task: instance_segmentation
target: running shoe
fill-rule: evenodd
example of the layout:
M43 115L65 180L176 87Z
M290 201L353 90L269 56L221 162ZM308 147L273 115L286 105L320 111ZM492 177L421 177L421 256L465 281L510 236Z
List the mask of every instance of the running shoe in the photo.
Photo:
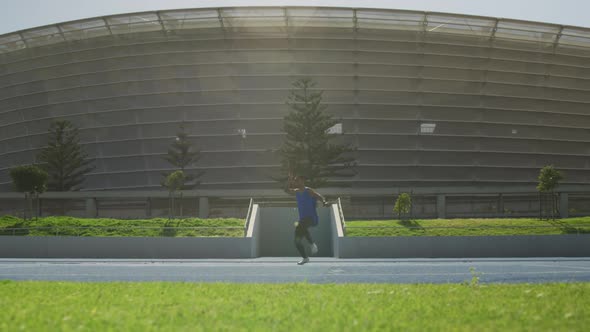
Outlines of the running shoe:
M304 258L296 264L301 265L302 265L308 262L309 262L309 258Z

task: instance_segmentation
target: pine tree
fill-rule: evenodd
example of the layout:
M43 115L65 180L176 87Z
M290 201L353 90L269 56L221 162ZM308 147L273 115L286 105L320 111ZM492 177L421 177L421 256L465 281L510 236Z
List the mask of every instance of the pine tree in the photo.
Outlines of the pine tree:
M284 184L289 174L304 174L307 178L307 185L316 188L326 186L329 177L341 177L352 176L356 174L354 170L355 160L350 154L355 150L350 144L343 144L331 143L337 137L327 131L339 122L329 114L324 112L327 107L321 104L323 92L312 90L316 85L313 80L306 78L297 80L293 83L293 87L287 101L287 105L291 108L291 112L284 118L283 129L286 133L286 138L279 151L281 162L281 176L275 179Z
M197 163L200 158L200 150L194 148L193 144L188 139L188 135L185 130L184 124L180 124L180 129L176 136L175 140L170 147L167 154L164 158L166 160L175 167L175 171L169 174L163 174L166 178L165 182L162 185L170 190L170 189L167 183L172 175L176 173L182 174L181 182L174 192L171 192L172 204L170 209L174 210L174 196L176 190L180 191L180 216L183 217L183 190L189 190L194 188L200 184L199 178L205 173L201 171L191 173L187 173L186 169ZM174 211L170 214L174 216Z
M198 179L205 173L201 171L194 173L187 173L186 169L197 163L201 157L200 150L196 149L188 139L188 135L185 130L184 124L180 124L180 129L176 136L175 140L171 145L164 159L174 166L176 170L181 170L185 175L185 181L183 185L180 189L185 190L189 190L199 185L200 181Z
M48 186L48 191L64 191L79 190L85 178L85 175L95 168L89 165L94 161L88 158L88 154L81 147L77 128L70 121L64 120L52 121L49 130L49 135L48 146L42 149L38 156L38 160L42 163L41 166L49 175Z

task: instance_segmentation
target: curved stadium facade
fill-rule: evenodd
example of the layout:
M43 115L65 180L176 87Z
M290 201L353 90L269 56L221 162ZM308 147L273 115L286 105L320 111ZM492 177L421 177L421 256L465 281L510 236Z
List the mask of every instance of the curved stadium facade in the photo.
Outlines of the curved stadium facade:
M54 119L69 119L79 128L82 142L97 168L86 178L85 190L159 189L163 173L172 169L163 158L182 121L203 156L195 168L207 172L202 179L202 189L254 189L277 188L268 175L278 171L278 158L273 152L283 140L282 120L289 110L284 103L295 78L312 77L324 93L324 102L343 127L341 139L357 146L358 175L342 180L357 189L425 187L438 188L496 186L504 188L527 186L534 189L540 168L551 163L566 173L565 186L590 186L590 29L502 19L424 12L352 8L248 7L196 9L137 13L88 19L25 30L0 36L0 191L11 191L9 169L16 165L33 163L40 148L45 145L49 123Z

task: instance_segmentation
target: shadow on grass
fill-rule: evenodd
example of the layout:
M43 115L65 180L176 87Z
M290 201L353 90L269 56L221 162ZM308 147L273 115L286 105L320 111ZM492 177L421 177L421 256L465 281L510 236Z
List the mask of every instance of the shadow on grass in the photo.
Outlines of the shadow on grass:
M424 232L427 230L425 229L424 229L422 225L421 225L417 222L413 220L401 220L396 223L399 224L401 226L405 227L410 230L416 232Z
M180 225L180 220L168 220L164 225L160 233L160 236L165 237L174 237L177 235L178 231L177 227Z
M0 228L0 235L13 236L11 235L20 236L25 236L29 234L31 230L27 228L28 224L27 226L24 222L19 222L7 227Z
M582 228L584 227L576 227L561 220L548 220L548 223L558 228L560 228L563 234L590 234L590 227Z

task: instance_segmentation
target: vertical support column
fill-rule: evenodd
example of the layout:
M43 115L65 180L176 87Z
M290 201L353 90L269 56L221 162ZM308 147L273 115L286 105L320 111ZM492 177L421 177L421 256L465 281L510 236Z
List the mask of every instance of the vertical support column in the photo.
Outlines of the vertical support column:
M199 197L199 218L208 218L209 214L209 201L208 197Z
M151 218L152 216L152 203L151 198L148 197L146 200L146 205L145 209L146 209L145 213L147 218Z
M97 205L96 198L87 198L86 201L86 217L88 218L92 218L97 217Z
M39 197L38 196L37 203L37 207L36 205L37 213L36 215L39 217L42 217L42 199Z
M443 194L438 194L437 197L437 218L443 219L446 218L446 196Z
M559 196L560 200L559 204L560 217L563 218L568 218L569 216L568 209L569 211L569 197L568 193L563 193L562 191Z

